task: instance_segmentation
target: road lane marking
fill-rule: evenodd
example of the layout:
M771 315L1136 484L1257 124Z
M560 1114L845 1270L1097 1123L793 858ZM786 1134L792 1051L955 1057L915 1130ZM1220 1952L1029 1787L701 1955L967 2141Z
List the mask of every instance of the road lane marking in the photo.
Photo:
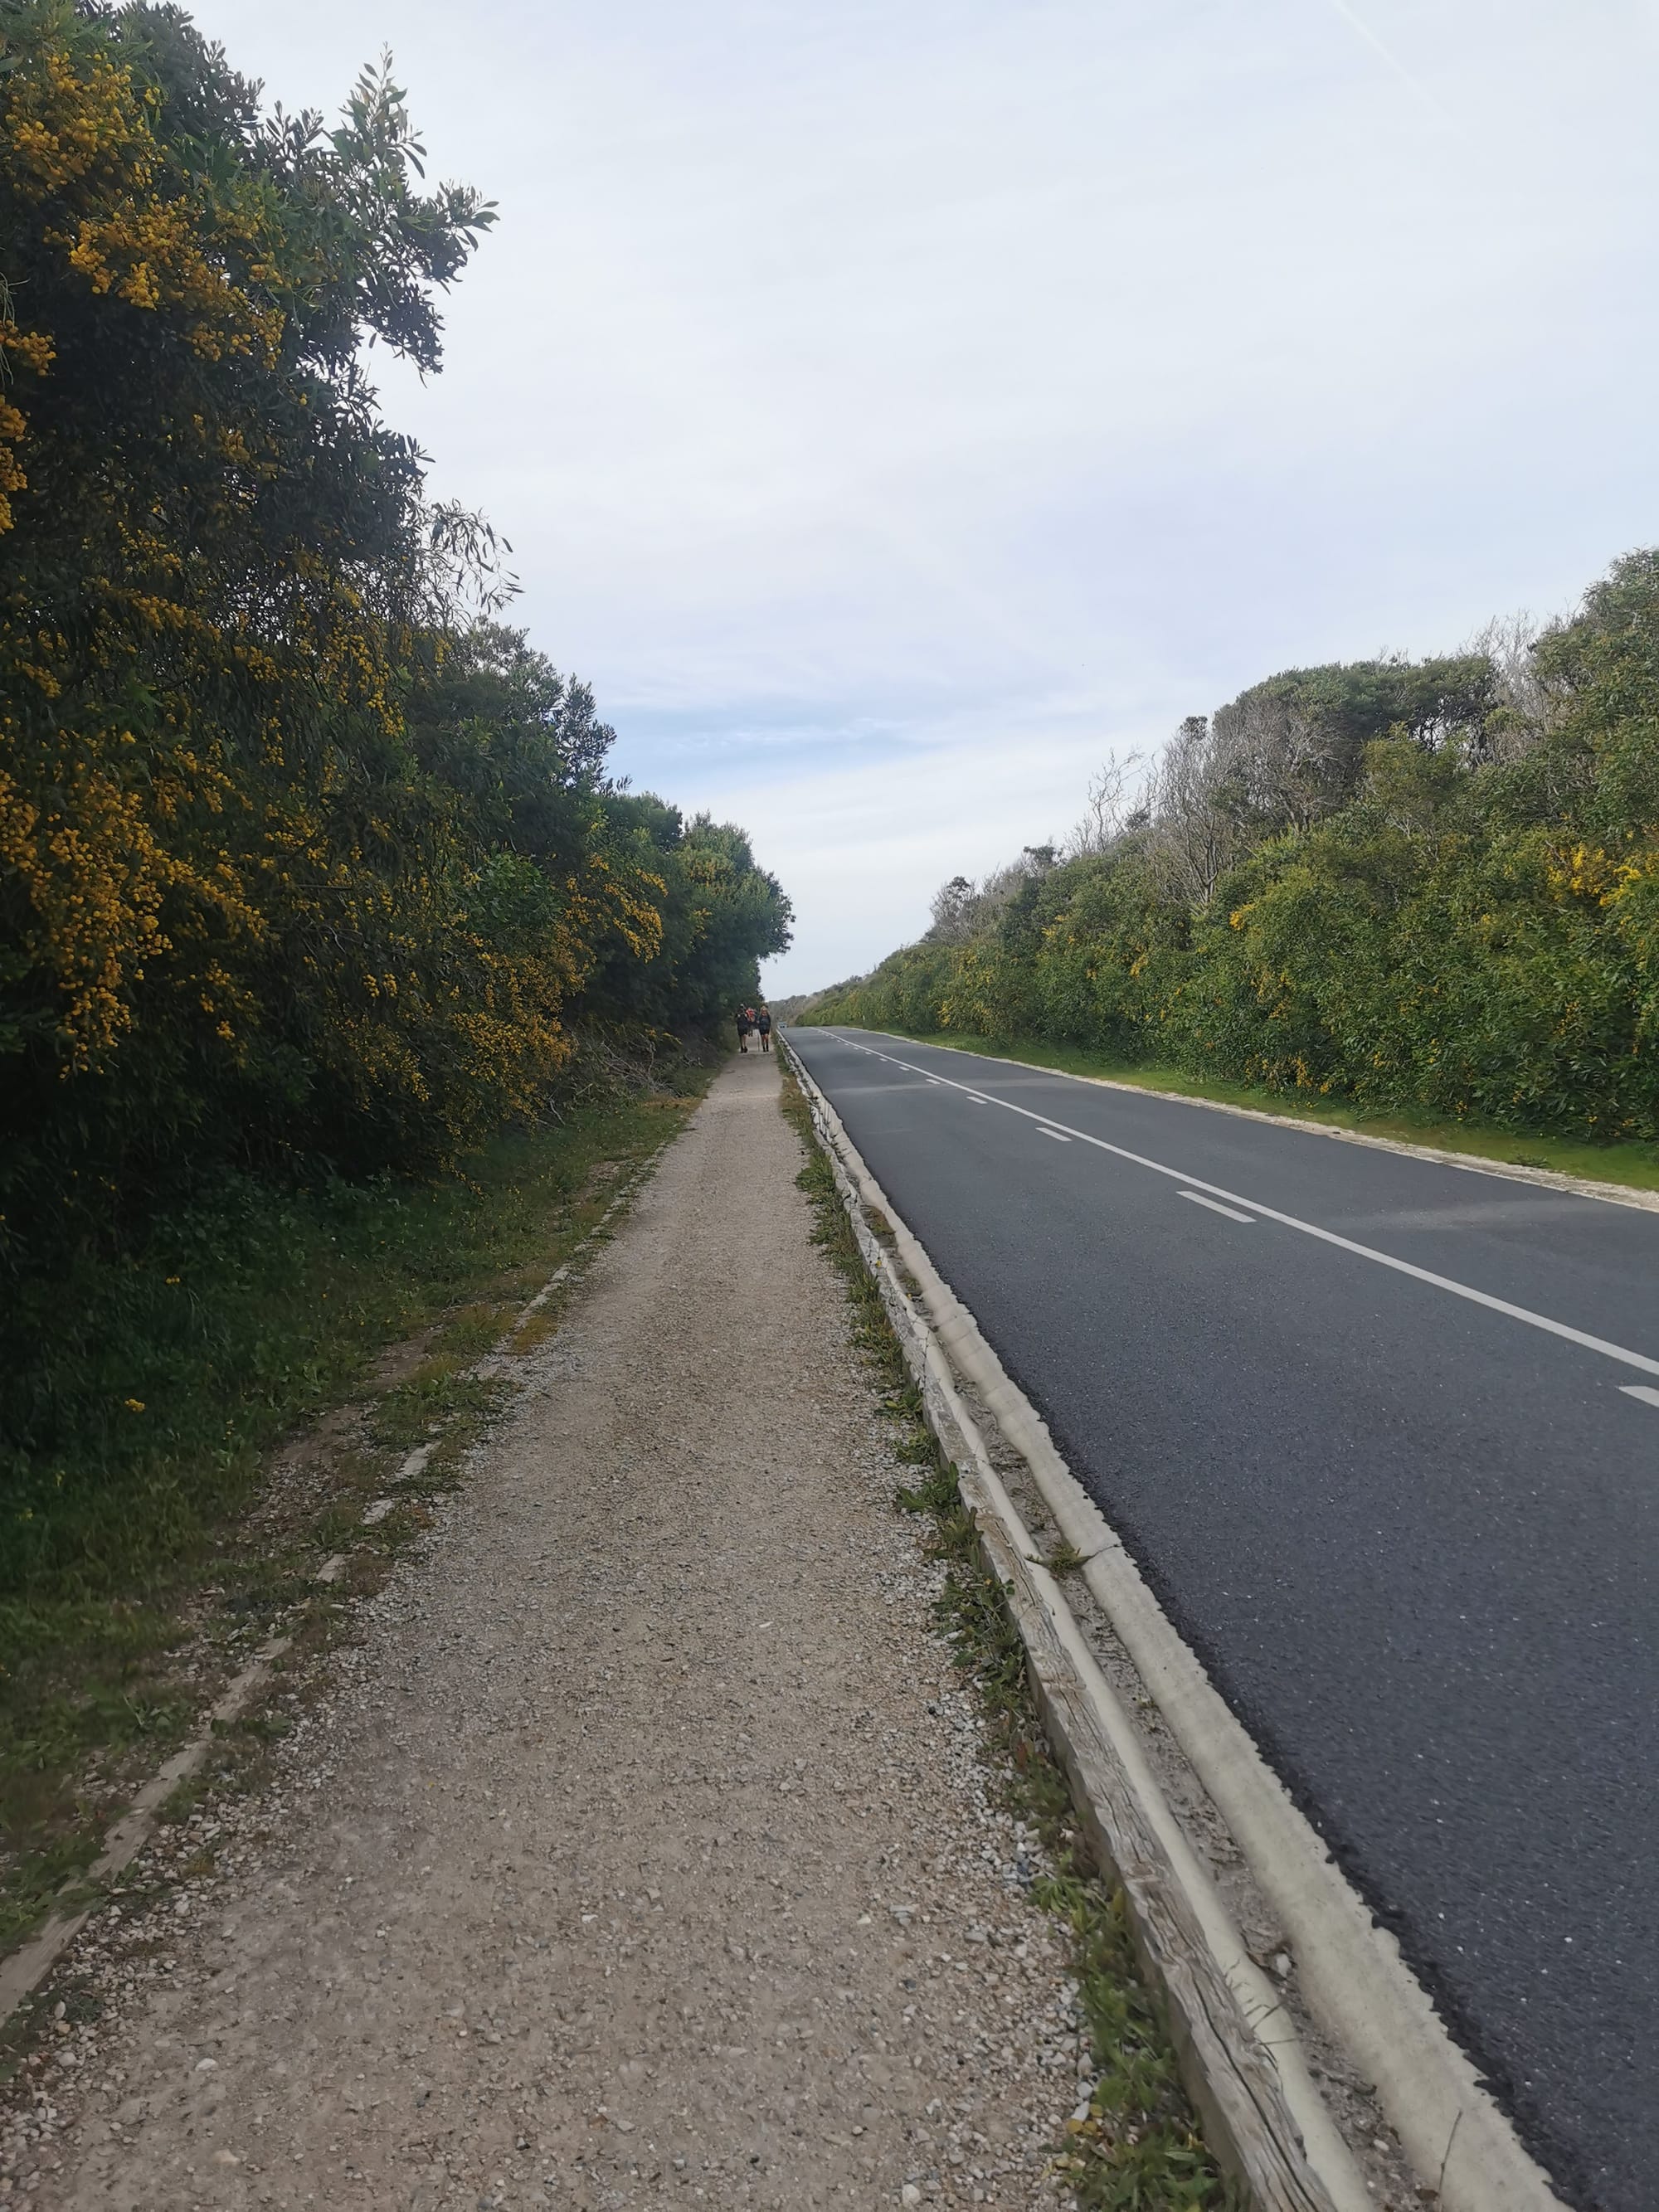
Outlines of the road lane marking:
M1659 1407L1659 1389L1644 1385L1620 1386L1623 1394Z
M1072 1139L1070 1136L1054 1129L1041 1125L1037 1132L1056 1141L1069 1143Z
M1254 1223L1255 1216L1224 1205L1193 1189L1182 1189L1177 1194L1181 1197L1214 1211L1238 1222L1249 1224Z
M1133 1164L1185 1185L1189 1183L1225 1202L1250 1206L1255 1217L1269 1220L1478 1305L1642 1371L1659 1377L1659 1360L1395 1256L1189 1175L1069 1125L1054 1124L1073 1137ZM928 1071L826 1030L835 1040L908 1073L927 1074ZM1003 1099L986 1100L1024 1118L1045 1125L1054 1119ZM938 1084L967 1092L967 1086L944 1078L933 1078Z

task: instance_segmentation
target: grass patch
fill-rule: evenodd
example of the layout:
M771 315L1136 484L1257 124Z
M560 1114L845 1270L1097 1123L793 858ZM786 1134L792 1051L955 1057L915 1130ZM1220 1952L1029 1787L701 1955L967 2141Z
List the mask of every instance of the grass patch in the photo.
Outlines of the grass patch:
M1461 1153L1507 1165L1547 1169L1571 1176L1646 1191L1659 1191L1659 1144L1626 1140L1605 1144L1532 1133L1522 1135L1494 1126L1407 1111L1375 1112L1310 1092L1281 1092L1194 1076L1170 1066L1120 1061L1065 1044L949 1033L893 1032L911 1040L1153 1091L1170 1091L1195 1100L1241 1106L1267 1115L1314 1121L1363 1133Z
M377 1401L370 1422L370 1432L375 1443L401 1453L434 1437L453 1419L483 1419L495 1409L501 1396L500 1385L469 1373L472 1363L497 1340L500 1330L471 1352L451 1351L426 1362L410 1378L389 1390Z
M499 1389L466 1371L605 1212L623 1178L682 1126L713 1072L686 1069L677 1095L579 1107L556 1124L506 1137L444 1181L290 1193L228 1186L216 1206L159 1226L143 1249L118 1263L68 1260L46 1315L9 1316L0 1389L0 1951L23 1936L90 1862L133 1784L190 1733L204 1699L312 1590L316 1564L330 1551L362 1549L337 1596L367 1586L420 1528L423 1498L453 1484L463 1441L499 1404ZM268 1479L269 1452L331 1408L350 1403L363 1408L287 1489ZM361 1513L410 1447L437 1437L440 1450L387 1520L365 1532Z
M1121 1893L1099 1878L1081 1838L1066 1783L1051 1757L1028 1684L1025 1650L996 1579L986 1571L957 1476L923 1419L921 1400L848 1219L829 1160L818 1145L805 1099L785 1065L782 1103L807 1152L798 1181L815 1210L814 1237L842 1275L852 1311L854 1341L870 1362L884 1410L893 1425L895 1455L916 1477L896 1491L899 1506L929 1521L931 1546L946 1571L940 1615L963 1674L975 1684L994 1748L993 1789L1007 1809L1037 1830L1058 1872L1033 1887L1035 1901L1066 1921L1097 2075L1087 2118L1071 2122L1055 2160L1085 2212L1241 2212L1245 2200L1213 2163L1183 2087L1167 2034L1138 1966Z

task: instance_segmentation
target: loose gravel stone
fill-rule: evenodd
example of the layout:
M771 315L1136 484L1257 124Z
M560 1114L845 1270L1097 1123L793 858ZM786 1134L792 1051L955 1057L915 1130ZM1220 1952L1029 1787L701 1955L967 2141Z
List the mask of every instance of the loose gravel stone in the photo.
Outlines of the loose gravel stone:
M892 1503L896 1468L834 1273L811 1245L796 1139L778 1110L776 1060L752 1056L729 1067L643 1192L558 1334L526 1358L501 1364L521 1393L417 1553L362 1610L362 1641L337 1651L258 1796L204 1809L159 1840L142 1872L173 1880L148 1905L100 1914L67 1965L84 2021L59 2008L0 2137L0 2201L135 2212L282 2208L621 2207L669 2199L728 2208L1060 2203L1048 2156L1091 2078L1073 1984L1056 1929L1028 1900L1040 1846L988 1796L979 1719L931 1620L939 1574Z

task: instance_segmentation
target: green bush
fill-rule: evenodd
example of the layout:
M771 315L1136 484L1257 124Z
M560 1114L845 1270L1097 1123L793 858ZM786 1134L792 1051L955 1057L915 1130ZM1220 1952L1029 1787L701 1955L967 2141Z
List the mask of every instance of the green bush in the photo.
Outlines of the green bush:
M1152 1060L1200 1077L1583 1139L1659 1139L1659 553L1624 559L1589 593L1579 615L1536 641L1520 684L1484 658L1296 672L1254 688L1214 720L1183 726L1185 781L1166 770L1141 814L1094 850L1057 862L1044 848L985 888L955 884L950 927L811 1003L797 1018L1066 1043L1126 1063Z

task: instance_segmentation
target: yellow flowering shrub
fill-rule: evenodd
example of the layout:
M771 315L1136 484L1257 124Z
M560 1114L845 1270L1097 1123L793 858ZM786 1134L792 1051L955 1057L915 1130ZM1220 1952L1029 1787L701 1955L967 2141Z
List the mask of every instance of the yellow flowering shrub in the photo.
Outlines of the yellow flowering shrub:
M254 93L173 9L78 11L51 0L8 0L0 18L0 1265L38 1268L65 1237L111 1237L134 1211L216 1170L368 1171L440 1163L543 1103L572 1052L571 1021L705 1018L715 988L754 990L755 956L782 941L787 904L749 856L718 850L667 808L641 843L635 801L605 787L606 730L586 688L562 678L515 633L490 624L492 540L476 519L427 504L417 449L380 422L358 365L368 336L429 370L440 363L435 295L458 277L493 213L466 187L425 188L402 94L382 70L359 80L338 126L260 115Z

